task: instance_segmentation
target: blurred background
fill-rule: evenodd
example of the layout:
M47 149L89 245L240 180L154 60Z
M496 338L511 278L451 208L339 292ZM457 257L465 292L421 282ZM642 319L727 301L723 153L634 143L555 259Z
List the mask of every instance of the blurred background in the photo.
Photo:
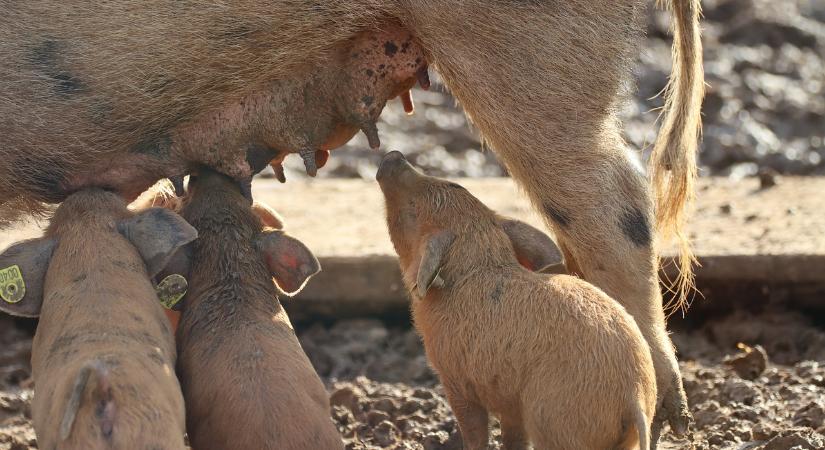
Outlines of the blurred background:
M825 0L703 0L703 38L707 92L703 109L704 136L700 152L701 175L741 177L755 175L761 170L791 175L825 175ZM406 117L399 100L392 100L383 112L379 128L383 150L400 150L429 174L440 176L486 177L506 175L492 152L482 148L478 134L469 128L460 107L432 72L434 84L429 92L416 89L413 93L416 109L414 116ZM626 140L635 153L644 159L656 135L658 114L663 102L659 94L666 84L671 68L670 18L666 11L650 8L647 35L635 73L638 89L623 111ZM361 134L340 151L336 151L318 177L373 178L382 152L371 152ZM300 157L294 156L286 161L287 178L306 177Z

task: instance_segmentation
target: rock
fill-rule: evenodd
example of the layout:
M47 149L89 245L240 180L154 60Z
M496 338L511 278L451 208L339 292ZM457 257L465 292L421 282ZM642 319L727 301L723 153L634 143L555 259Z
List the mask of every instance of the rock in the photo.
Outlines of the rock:
M385 412L390 414L395 413L398 409L398 405L396 401L390 398L383 398L376 401L372 404L372 409Z
M367 413L367 422L370 426L375 427L382 422L389 421L391 417L386 412L374 410Z
M751 347L740 342L737 347L741 350L740 354L725 359L724 363L730 367L742 378L746 380L754 380L760 376L765 370L768 362L768 358L767 354L762 346L758 345Z
M354 414L357 414L361 412L360 399L364 394L359 388L352 386L347 386L338 389L330 395L330 404L333 406L342 406L348 409Z
M820 450L825 443L821 437L808 430L794 431L796 430L789 430L771 439L765 446L763 450Z
M395 443L398 439L397 429L394 424L388 421L383 421L376 426L374 430L374 438L376 443L383 447L387 447Z
M420 400L410 399L403 403L400 408L400 413L407 415L411 414L422 409L422 403Z
M810 402L794 414L793 419L794 425L808 427L813 429L817 429L821 427L825 424L825 406L819 402Z
M727 379L721 387L722 392L732 401L742 403L746 405L752 405L761 399L761 395L758 389L756 389L750 381L731 379Z
M434 398L434 395L431 390L418 388L419 389L415 389L412 395L413 397L425 400Z
M760 182L760 189L766 189L775 186L777 183L777 178L778 174L776 170L768 167L759 170L758 175Z
M442 431L438 431L426 434L422 443L425 450L445 450L445 445L449 438L449 433Z

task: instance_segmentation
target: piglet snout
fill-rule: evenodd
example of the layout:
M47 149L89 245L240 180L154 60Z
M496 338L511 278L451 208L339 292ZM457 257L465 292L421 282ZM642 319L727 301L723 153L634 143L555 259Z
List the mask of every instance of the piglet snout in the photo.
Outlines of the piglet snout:
M408 169L409 170L414 170L401 152L397 151L391 151L384 156L379 166L376 176L376 180L380 182L388 178L393 178L398 175L401 171Z

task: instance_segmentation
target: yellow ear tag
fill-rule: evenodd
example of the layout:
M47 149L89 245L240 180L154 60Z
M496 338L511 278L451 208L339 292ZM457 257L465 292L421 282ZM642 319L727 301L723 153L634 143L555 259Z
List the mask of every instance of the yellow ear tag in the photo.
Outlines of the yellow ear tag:
M156 287L156 292L161 304L167 309L173 309L186 294L188 287L188 282L182 275L176 274L171 274L163 279Z
M25 283L18 265L14 265L0 270L0 297L6 302L12 304L20 302L24 298L26 291Z

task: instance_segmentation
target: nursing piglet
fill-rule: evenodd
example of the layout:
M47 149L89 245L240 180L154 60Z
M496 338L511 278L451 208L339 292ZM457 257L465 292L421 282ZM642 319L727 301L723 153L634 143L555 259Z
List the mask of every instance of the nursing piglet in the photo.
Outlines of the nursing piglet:
M66 450L184 450L184 404L180 386L174 372L176 354L174 338L150 279L162 268L177 249L197 237L196 231L177 215L165 209L155 208L134 214L127 210L124 200L116 194L97 189L88 189L70 195L56 211L43 237L14 244L0 256L0 310L16 315L40 318L33 344L32 365L35 386L32 415L39 448Z
M466 449L485 449L489 441L488 414L500 418L504 449L527 449L530 441L538 449L648 449L650 427L656 404L656 385L650 350L634 320L622 306L593 285L573 276L540 274L526 269L523 265L539 270L562 263L560 253L551 239L526 223L499 217L458 184L419 174L398 151L384 157L376 177L385 196L388 230L399 257L405 284L410 292L415 325L424 342L427 357L440 378L459 425Z
M183 299L182 313L177 333L179 356L178 370L187 406L187 427L192 447L197 450L299 450L342 449L343 443L330 418L328 394L302 349L289 320L278 299L273 277L281 291L289 294L298 292L309 278L320 270L319 262L303 244L278 229L267 228L250 201L231 178L204 168L190 178L188 192L183 200L181 215L199 231L199 239L179 251L166 271L186 276L189 281L189 291Z

